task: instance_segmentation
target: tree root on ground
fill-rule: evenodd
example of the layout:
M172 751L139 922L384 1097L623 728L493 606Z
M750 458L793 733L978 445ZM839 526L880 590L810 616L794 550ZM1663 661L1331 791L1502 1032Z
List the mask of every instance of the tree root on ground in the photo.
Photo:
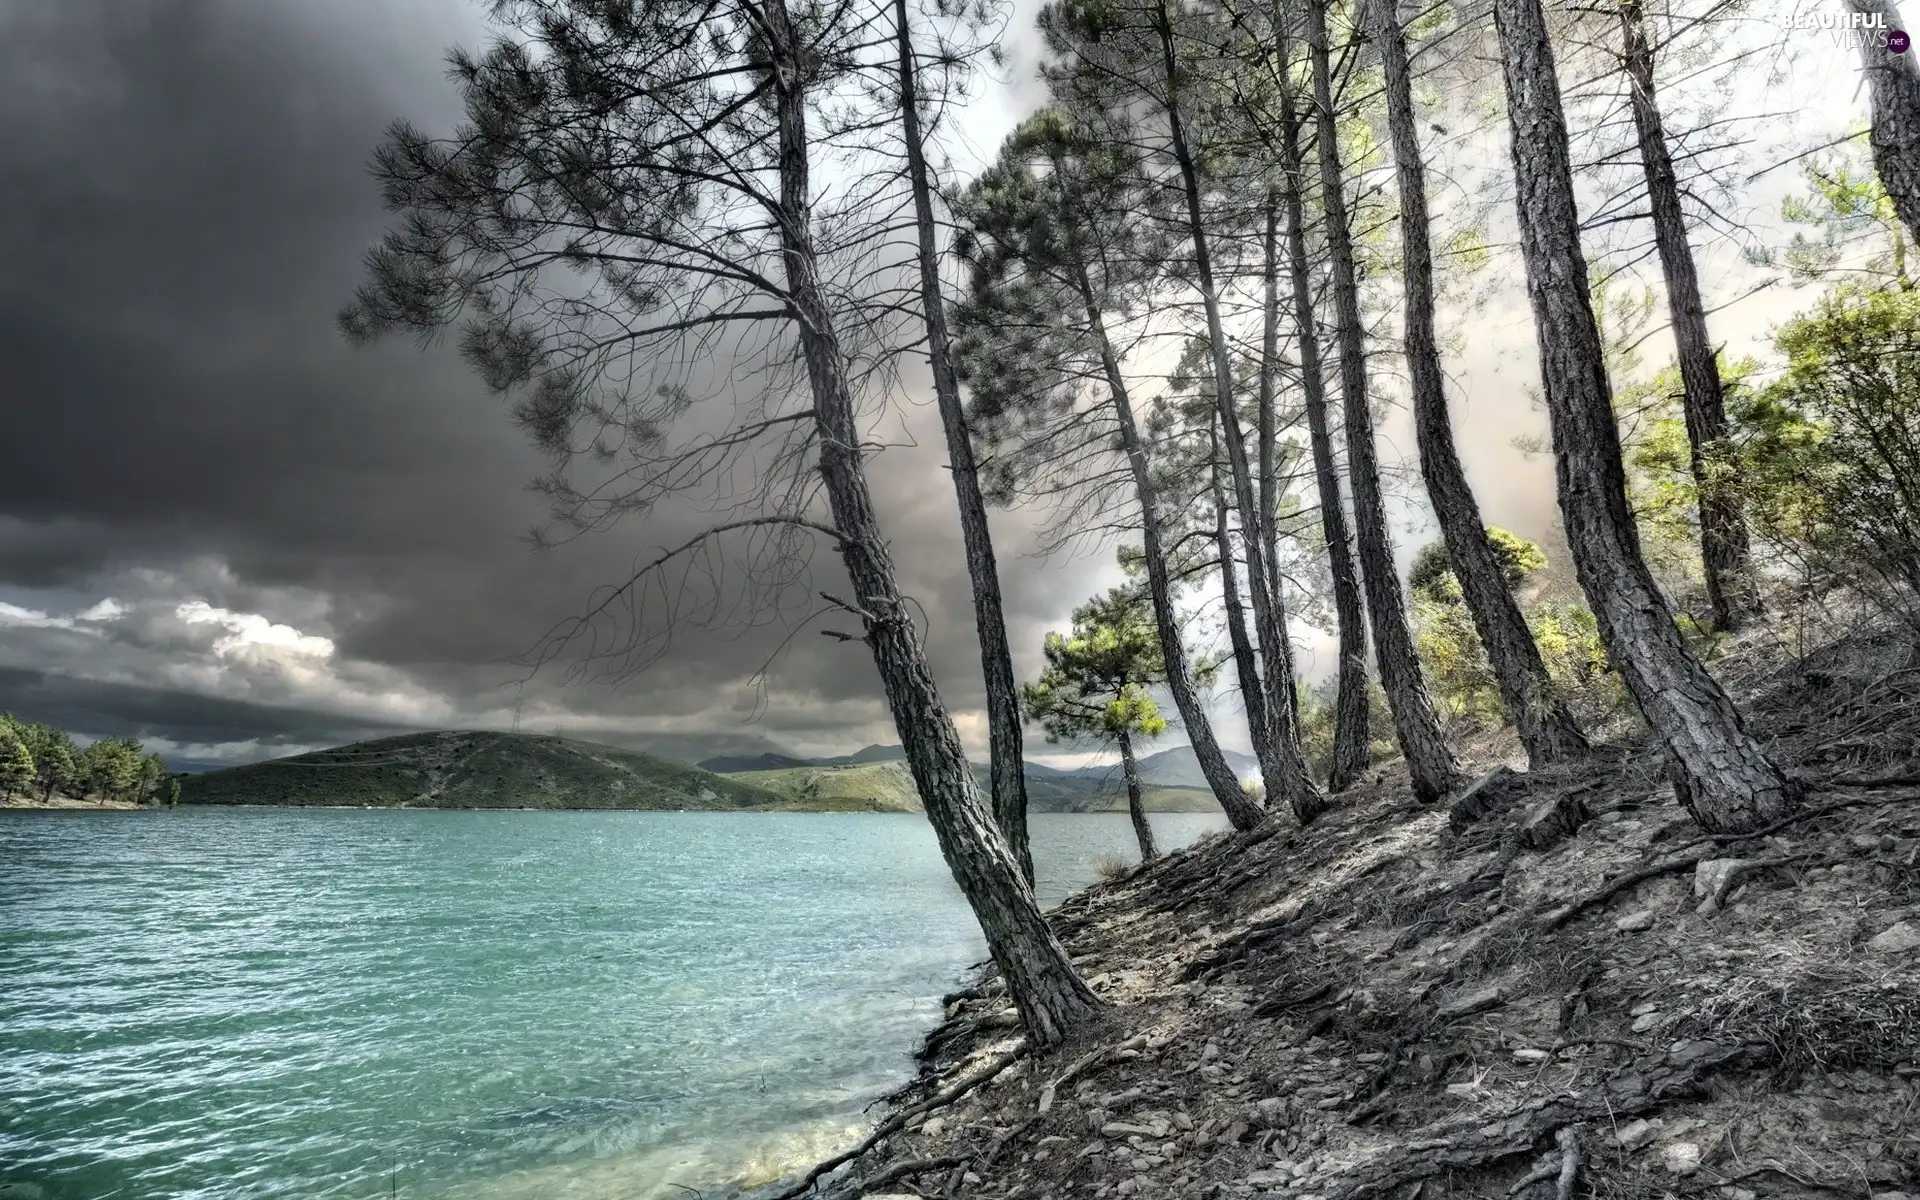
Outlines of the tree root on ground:
M1760 1047L1699 1041L1683 1044L1679 1050L1638 1059L1592 1088L1537 1099L1493 1120L1478 1116L1439 1123L1413 1135L1392 1150L1370 1162L1316 1183L1315 1190L1333 1200L1355 1200L1390 1193L1407 1185L1445 1172L1473 1170L1534 1149L1543 1138L1584 1122L1634 1116L1651 1111L1695 1088L1708 1073L1758 1059Z

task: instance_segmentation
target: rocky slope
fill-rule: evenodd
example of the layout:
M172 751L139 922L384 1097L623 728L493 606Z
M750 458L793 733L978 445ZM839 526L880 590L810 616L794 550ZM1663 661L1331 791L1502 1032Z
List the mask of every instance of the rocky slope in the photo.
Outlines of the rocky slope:
M1414 806L1397 763L1384 769L1308 830L1277 819L1249 833L1222 835L1075 897L1052 914L1064 941L1110 1010L1077 1044L1039 1060L1027 1054L997 978L949 998L948 1021L927 1040L922 1076L892 1100L869 1142L808 1178L764 1195L933 1195L1025 1200L1190 1197L1435 1200L1451 1195L1525 1200L1806 1197L1906 1200L1920 1191L1920 693L1920 658L1898 638L1873 634L1791 657L1762 630L1718 664L1760 731L1811 784L1807 806L1791 821L1752 837L1705 837L1676 803L1657 755L1630 737L1577 769L1508 781L1453 813Z

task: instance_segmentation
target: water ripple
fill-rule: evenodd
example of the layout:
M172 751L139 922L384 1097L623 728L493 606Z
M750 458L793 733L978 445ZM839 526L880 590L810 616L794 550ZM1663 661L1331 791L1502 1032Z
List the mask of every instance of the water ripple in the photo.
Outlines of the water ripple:
M136 814L0 813L0 1192L65 1200L263 1200L270 1197L631 1200L730 1177L770 1177L848 1137L866 1100L905 1076L916 1036L938 1016L938 998L984 950L921 817L879 815L286 811L258 809ZM1131 843L1124 817L1035 817L1043 899L1050 903L1089 879L1093 857ZM1205 817L1156 817L1164 842L1180 843L1222 823Z

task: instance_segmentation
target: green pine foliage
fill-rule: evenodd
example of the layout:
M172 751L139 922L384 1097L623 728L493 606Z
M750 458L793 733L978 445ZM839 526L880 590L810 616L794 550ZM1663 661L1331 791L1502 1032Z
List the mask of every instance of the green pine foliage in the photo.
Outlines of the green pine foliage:
M1116 742L1123 737L1134 739L1158 737L1168 727L1148 689L1165 680L1166 668L1149 601L1139 589L1123 587L1091 600L1074 611L1070 634L1049 633L1045 645L1045 666L1038 681L1022 686L1021 698L1028 717L1041 726L1050 742Z
M1847 585L1920 630L1920 291L1898 286L1876 288L1848 282L1828 293L1810 311L1781 328L1775 342L1789 364L1784 374L1740 408L1749 515L1758 533L1810 576Z
M81 749L65 730L0 714L0 800L12 799L17 793L44 801L63 795L75 798L142 802L156 796L166 773L162 759L131 738L102 738Z

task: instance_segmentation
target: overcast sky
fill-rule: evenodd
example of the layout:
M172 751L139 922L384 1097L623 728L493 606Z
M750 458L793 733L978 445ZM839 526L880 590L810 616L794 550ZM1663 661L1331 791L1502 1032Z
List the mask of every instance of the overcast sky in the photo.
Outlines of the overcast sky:
M619 688L561 685L551 672L517 693L511 657L664 538L661 529L630 523L536 559L519 539L542 509L524 485L543 468L491 396L446 349L346 347L331 326L385 220L364 165L385 124L398 117L442 131L459 115L442 52L485 40L476 3L446 0L0 0L0 377L6 422L0 440L0 707L86 735L135 734L178 761L238 761L411 728L510 726L519 695L521 729L565 732L688 756L755 747L824 754L895 739L865 654L816 638L799 639L761 687L751 679L774 648L769 638L690 634L657 668ZM874 477L907 590L925 604L938 679L972 749L985 751L977 652L937 423L925 402L904 411L918 448L887 451ZM1545 428L1526 396L1533 379L1532 337L1516 272L1482 310L1453 320L1472 334L1452 368L1463 448L1490 520L1539 536L1552 522L1550 465L1513 450L1512 438ZM1035 672L1042 635L1090 593L1118 578L1106 554L1069 563L1033 559L1036 517L995 513L1018 670ZM962 115L968 145L985 155L1036 97L1029 57L1014 53L1007 76ZM1761 343L1768 325L1795 306L1773 294L1736 311L1728 341ZM1850 82L1811 104L1829 124L1853 113ZM1244 747L1235 701L1221 697L1223 735ZM1740 267L1709 272L1725 295L1745 285ZM1326 657L1321 637L1299 631L1308 669ZM1412 449L1398 422L1388 424L1386 454Z

